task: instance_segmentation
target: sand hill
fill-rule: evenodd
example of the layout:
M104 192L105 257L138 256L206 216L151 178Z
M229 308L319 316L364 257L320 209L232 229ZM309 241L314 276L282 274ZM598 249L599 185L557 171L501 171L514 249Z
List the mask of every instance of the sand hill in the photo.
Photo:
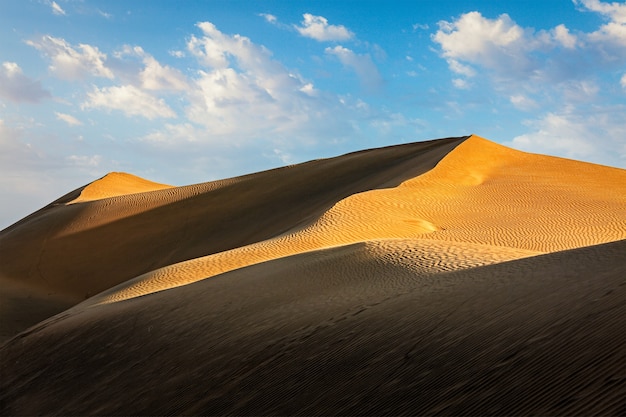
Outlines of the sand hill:
M67 195L0 232L0 320L1 354L0 410L4 414L342 414L436 414L455 415L569 414L624 414L626 333L621 329L626 312L626 170L515 151L474 135L379 148L220 181L180 187L154 183L128 174L112 173Z

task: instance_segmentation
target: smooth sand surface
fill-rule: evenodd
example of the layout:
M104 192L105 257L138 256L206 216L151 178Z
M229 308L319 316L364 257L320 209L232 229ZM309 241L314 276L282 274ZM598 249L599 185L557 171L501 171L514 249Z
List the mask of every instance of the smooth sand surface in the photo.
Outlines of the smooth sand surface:
M127 174L113 173L67 195L0 232L1 336L0 410L4 414L322 414L497 415L534 414L601 415L625 413L626 380L624 376L626 333L621 330L626 312L626 170L515 151L476 136L470 136L380 148L215 182L179 187L158 184Z

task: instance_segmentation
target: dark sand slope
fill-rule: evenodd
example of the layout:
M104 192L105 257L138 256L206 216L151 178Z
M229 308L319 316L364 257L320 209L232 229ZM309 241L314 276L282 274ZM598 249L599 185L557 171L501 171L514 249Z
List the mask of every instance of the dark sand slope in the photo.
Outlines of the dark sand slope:
M378 188L393 187L405 180L419 175L433 168L440 160L468 137L460 137L368 150L226 180L174 188L125 174L111 174L91 184L74 191L0 232L0 285L8 290L0 292L0 341L93 295L136 276L170 264L235 248L270 238L313 221L336 202L355 193ZM42 311L40 303L50 306Z
M179 414L378 415L382 414L439 415L624 415L626 391L626 334L622 328L626 310L626 240L452 272L418 272L410 266L437 249L427 241L384 240L310 252L247 267L196 283L116 303L71 310L30 329L1 347L0 411L4 414Z

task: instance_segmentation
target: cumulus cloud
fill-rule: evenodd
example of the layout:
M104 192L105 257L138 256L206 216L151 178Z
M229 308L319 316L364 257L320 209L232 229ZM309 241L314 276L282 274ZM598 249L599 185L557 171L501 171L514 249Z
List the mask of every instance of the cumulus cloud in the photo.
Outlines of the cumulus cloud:
M537 41L527 36L522 28L516 24L506 13L495 19L484 18L479 12L471 12L462 15L458 20L452 22L442 21L438 23L439 29L433 36L433 40L441 46L443 57L447 59L451 69L456 72L468 76L474 76L475 70L468 65L480 65L496 71L501 74L527 72L535 68L527 52L535 46Z
M38 102L42 99L50 97L50 93L44 89L39 81L35 81L24 75L22 70L16 62L3 62L0 68L0 98L16 102L27 102L34 103Z
M476 68L486 69L496 82L501 81L508 83L512 80L534 82L546 82L557 83L586 76L596 69L605 69L614 68L626 63L626 4L606 3L596 0L580 0L576 2L587 10L602 14L609 22L594 32L573 34L565 25L560 24L550 30L535 31L531 28L523 28L513 21L507 14L503 14L494 19L487 18L477 11L462 14L459 18L452 21L440 21L438 30L431 39L441 47L441 55L447 60L451 71L471 78L477 74Z
M168 66L164 66L151 56L147 55L144 59L145 68L140 73L140 77L143 87L149 90L162 90L179 91L186 90L188 86L185 76L179 71Z
M82 125L82 122L81 122L73 116L68 114L58 112L54 112L58 120L64 121L66 123L70 126L78 126Z
M598 0L573 0L585 10L595 12L600 14L606 19L610 21L603 25L596 31L589 34L588 37L591 42L605 46L607 54L615 53L614 47L621 51L623 55L625 53L624 48L626 48L626 3L621 3L615 2L609 3L605 3Z
M374 88L380 86L382 82L382 78L376 66L373 62L369 54L356 54L351 50L339 45L332 48L329 47L325 49L325 53L337 57L343 65L355 71L361 83L369 88Z
M317 16L307 13L303 15L303 21L301 22L301 26L295 26L296 29L302 36L314 39L318 41L344 41L353 38L354 34L342 25L329 25L327 19L321 16Z
M530 132L516 137L506 145L525 151L545 154L564 155L569 158L585 160L603 164L626 168L626 145L623 140L626 135L626 126L623 122L623 115L626 110L625 106L597 108L593 111L581 112L572 107L567 107L557 112L550 112L539 118L526 121Z
M139 46L132 47L127 45L114 54L115 58L121 61L115 64L117 67L117 75L137 86L147 90L160 91L184 91L189 87L187 79L179 70L160 63L151 55L146 52ZM135 59L140 59L143 68L138 67L132 62L123 62L126 57L130 57Z
M82 109L99 108L122 111L126 116L141 116L151 120L159 117L166 118L177 117L173 110L167 105L163 99L159 99L147 93L132 85L125 85L123 86L105 87L101 89L94 87L93 91L87 94L88 100L82 104Z
M626 24L626 4L617 2L607 3L597 0L574 0L574 2L587 10L599 13L617 23Z
M578 42L578 38L574 35L571 34L569 30L564 24L560 24L554 28L551 32L553 38L564 47L568 49L573 49L577 46Z
M107 56L96 47L86 44L80 44L76 47L72 46L63 39L46 35L37 40L30 40L25 42L43 53L52 61L48 69L59 78L69 80L75 80L84 78L89 75L111 79L114 78L113 72L106 65Z
M288 70L280 63L272 59L271 52L262 46L256 45L246 36L224 34L208 21L197 24L203 33L201 37L192 36L188 43L188 50L205 67L198 71L187 97L190 103L186 110L187 118L192 122L202 126L213 138L227 135L238 140L257 138L265 135L278 136L301 129L310 128L320 123L334 105L332 99L318 92L311 82Z
M626 74L624 74L621 78L620 83L623 88L626 89Z

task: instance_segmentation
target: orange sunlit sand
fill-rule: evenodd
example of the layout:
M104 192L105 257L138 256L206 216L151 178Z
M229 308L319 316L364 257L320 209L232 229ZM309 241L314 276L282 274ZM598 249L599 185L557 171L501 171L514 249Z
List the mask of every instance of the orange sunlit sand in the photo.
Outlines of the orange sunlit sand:
M2 368L0 408L4 414L449 414L617 414L624 395L623 360L626 338L619 325L626 313L623 301L626 296L626 170L516 151L474 135L374 149L224 180L178 188L115 172L67 195L0 232L0 327Z

